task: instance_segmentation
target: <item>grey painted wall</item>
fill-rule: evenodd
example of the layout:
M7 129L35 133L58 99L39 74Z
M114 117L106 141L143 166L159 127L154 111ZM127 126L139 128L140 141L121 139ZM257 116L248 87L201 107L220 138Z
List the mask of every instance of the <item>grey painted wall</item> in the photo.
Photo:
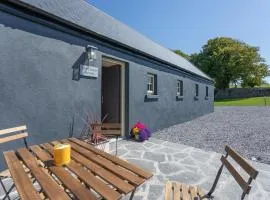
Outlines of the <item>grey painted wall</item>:
M170 73L160 71L147 67L131 63L130 66L130 121L131 125L139 121L140 121L146 124L153 130L157 130L172 125L190 120L199 116L213 111L213 87L209 85L209 97L207 101L205 98L206 84L201 83L182 76L170 74ZM157 75L157 89L158 99L150 101L145 100L147 76L148 71L149 72ZM184 92L183 101L176 100L176 90L177 80L183 80ZM198 100L194 100L195 92L195 83L199 83L199 96Z
M29 140L30 145L68 137L72 117L75 116L74 131L75 135L79 135L84 127L82 119L88 111L93 117L100 118L101 75L96 79L87 79L73 80L77 67L84 62L84 49L86 45L94 45L99 49L95 66L101 68L101 56L105 55L119 59L126 62L129 70L128 77L130 83L127 89L129 93L128 122L128 129L139 120L155 130L188 120L213 111L213 87L209 85L209 99L205 101L205 85L210 83L173 70L161 64L145 59L94 40L93 38L54 25L56 29L40 24L0 11L0 125L0 129L7 128L23 124L28 126L30 135ZM145 102L147 72L157 73L159 98L155 101ZM184 101L176 101L176 80L181 78L184 82ZM12 149L23 146L23 142L13 142L6 145L0 145L1 151ZM200 83L200 96L198 101L194 101L195 82ZM0 168L3 168L3 161L1 156ZM35 20L33 16L25 16Z
M28 126L30 135L28 143L33 144L68 137L70 124L75 114L75 122L74 133L80 134L83 127L83 122L77 115L83 116L85 111L89 111L98 118L100 115L100 75L98 79L80 79L80 81L73 80L73 68L83 62L83 57L84 48L87 42L74 37L19 18L0 12L0 74L0 129L2 129L24 124ZM12 142L5 145L0 145L1 151L16 148L24 144L21 142ZM97 62L99 62L101 57L99 53ZM0 168L3 163L1 158L0 163ZM102 64L97 63L97 67Z

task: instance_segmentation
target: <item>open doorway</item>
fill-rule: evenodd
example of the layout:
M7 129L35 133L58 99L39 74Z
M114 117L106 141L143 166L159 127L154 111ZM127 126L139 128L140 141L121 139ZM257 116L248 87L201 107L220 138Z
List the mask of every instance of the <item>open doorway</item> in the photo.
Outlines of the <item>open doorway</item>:
M108 57L102 57L102 81L101 86L102 84L101 95L101 116L104 123L119 123L121 126L121 130L125 130L124 124L125 120L124 116L125 100L125 83L124 79L125 73L124 74L125 67L125 63ZM123 131L121 131L121 132L123 136Z

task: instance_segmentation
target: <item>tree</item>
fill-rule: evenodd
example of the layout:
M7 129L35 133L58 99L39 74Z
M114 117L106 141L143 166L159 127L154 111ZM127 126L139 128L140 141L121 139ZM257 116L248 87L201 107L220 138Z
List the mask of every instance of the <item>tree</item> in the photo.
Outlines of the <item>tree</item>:
M253 87L262 83L262 79L267 75L268 66L266 64L264 59L260 56L258 47L254 47L247 44L241 41L235 39L223 37L219 37L212 39L208 40L207 44L203 46L199 54L195 54L190 55L190 61L196 66L211 77L215 79L215 87L221 89L228 88L230 83L235 84L241 82L243 87Z
M190 56L189 55L185 53L180 50L172 50L173 52L183 57L188 60L190 60Z
M241 82L242 87L252 87L259 86L263 84L263 78L266 77L267 73L267 65L263 63L261 63L258 65L253 67L257 69L254 69L249 73L242 77L242 84Z

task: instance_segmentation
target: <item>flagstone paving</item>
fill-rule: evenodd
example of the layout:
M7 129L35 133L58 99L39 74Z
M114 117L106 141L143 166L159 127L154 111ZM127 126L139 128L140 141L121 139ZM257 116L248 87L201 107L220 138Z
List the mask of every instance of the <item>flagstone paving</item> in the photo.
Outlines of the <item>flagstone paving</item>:
M189 146L174 143L153 138L148 141L141 143L123 140L119 141L118 150L118 156L121 158L126 160L154 173L153 177L140 187L137 190L134 197L134 200L164 200L164 185L168 179L181 182L188 184L198 185L206 190L209 190L213 182L217 172L221 164L220 160L221 154L213 152L209 152ZM250 161L252 164L259 172L257 179L253 182L251 191L246 200L270 200L270 165ZM233 178L225 168L224 170L214 194L216 200L233 200L240 199L241 190ZM111 143L107 146L111 153L114 153L115 147L115 143ZM18 196L16 192L12 192L12 199L17 199ZM6 179L5 184L11 185L12 183L10 179ZM3 193L2 189L0 186L0 200ZM129 199L129 195L123 198L125 200Z
M137 190L134 200L159 200L164 199L164 185L167 180L172 180L200 186L206 190L209 190L213 182L217 172L221 164L220 160L221 154L213 152L206 151L196 148L176 143L174 143L153 138L148 141L141 143L123 140L119 142L118 156L126 160L154 173L153 177ZM253 200L270 200L270 165L250 161L252 164L259 172L257 179L253 182L251 191L246 199ZM227 200L231 200L240 199L241 193L241 189L226 169L224 170L214 194L216 199ZM111 143L110 150L114 153L115 145ZM128 196L123 199L128 199Z

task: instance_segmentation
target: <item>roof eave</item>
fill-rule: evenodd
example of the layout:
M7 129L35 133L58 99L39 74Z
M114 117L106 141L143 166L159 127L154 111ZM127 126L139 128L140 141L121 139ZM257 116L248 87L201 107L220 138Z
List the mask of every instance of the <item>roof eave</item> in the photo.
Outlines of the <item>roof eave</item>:
M154 60L181 70L189 74L197 76L205 80L207 80L213 83L214 83L214 80L206 75L207 77L202 76L198 74L192 72L181 67L164 60L156 57L152 55L134 48L108 37L104 36L86 28L69 21L57 16L45 11L41 9L26 3L19 0L5 0L5 1L11 4L16 5L22 8L30 10L32 12L37 13L44 16L45 17L52 19L63 25L71 26L72 27L76 29L78 29L104 41L106 41L117 45L128 50L143 56L150 58Z

